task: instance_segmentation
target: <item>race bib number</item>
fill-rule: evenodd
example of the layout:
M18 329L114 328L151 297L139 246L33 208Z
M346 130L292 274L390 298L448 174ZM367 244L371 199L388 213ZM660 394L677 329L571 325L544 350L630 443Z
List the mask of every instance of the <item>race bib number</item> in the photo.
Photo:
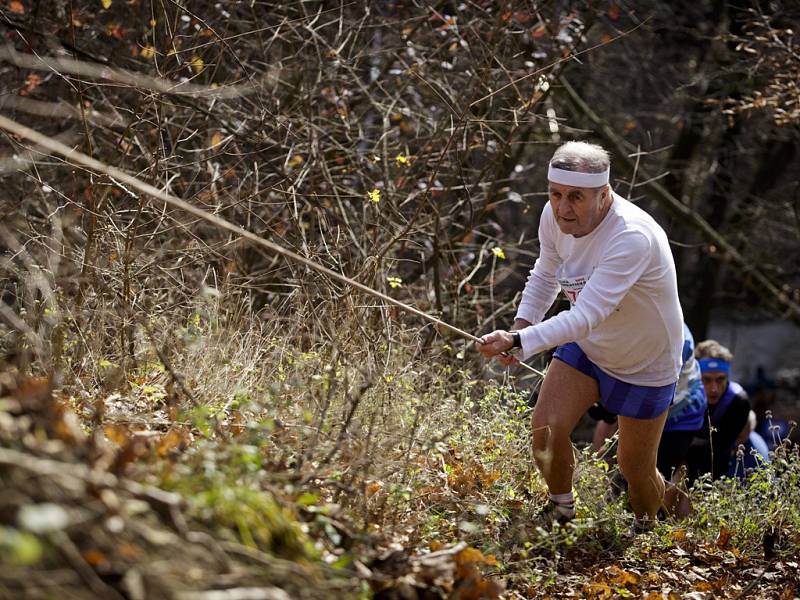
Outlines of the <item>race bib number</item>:
M571 305L575 305L578 295L588 282L588 276L579 276L577 277L563 278L559 276L558 281L560 285Z

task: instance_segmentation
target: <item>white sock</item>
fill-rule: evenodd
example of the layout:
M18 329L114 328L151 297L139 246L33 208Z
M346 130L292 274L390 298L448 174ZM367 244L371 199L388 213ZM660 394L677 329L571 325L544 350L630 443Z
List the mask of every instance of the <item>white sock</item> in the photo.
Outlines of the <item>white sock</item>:
M556 494L550 493L549 497L551 501L560 506L574 507L575 503L573 491L570 492L562 494Z
M559 512L567 516L574 516L575 512L575 503L573 491L562 494L554 494L550 493L549 496L550 501L554 503Z

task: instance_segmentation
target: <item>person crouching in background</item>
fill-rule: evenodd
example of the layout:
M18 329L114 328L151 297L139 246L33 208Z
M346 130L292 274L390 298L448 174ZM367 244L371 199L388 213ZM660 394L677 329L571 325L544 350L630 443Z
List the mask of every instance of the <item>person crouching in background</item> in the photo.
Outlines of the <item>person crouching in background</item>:
M748 424L751 408L747 393L739 384L731 380L730 375L733 355L726 347L714 340L705 340L697 345L695 353L702 375L702 381L708 404L702 428L695 438L688 452L687 459L690 483L703 474L711 473L713 480L728 475L731 458L735 455L737 438Z

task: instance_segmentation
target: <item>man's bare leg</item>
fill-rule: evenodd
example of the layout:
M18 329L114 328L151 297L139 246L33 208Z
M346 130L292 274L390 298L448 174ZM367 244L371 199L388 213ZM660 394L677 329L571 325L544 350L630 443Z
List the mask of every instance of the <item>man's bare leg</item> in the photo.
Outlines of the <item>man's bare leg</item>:
M575 460L570 435L579 419L599 397L597 381L555 358L550 364L532 417L533 451L536 463L552 494L563 494L571 491Z
M684 486L679 495L676 511L676 516L680 518L688 517L692 512L691 499L687 487L686 482L684 482Z
M593 435L592 446L592 450L597 453L605 452L610 445L606 446L606 440L611 438L617 430L617 422L611 423L601 420L599 420L596 425Z
M691 514L691 507L688 489L688 479L685 465L680 465L675 471L671 480L667 485L664 501L665 508L671 516L679 518L685 518Z
M682 484L682 480L680 476L680 468L677 468L670 481L665 481L666 485L663 503L664 508L669 516L677 516L678 505L679 501L679 496L682 492L681 488Z
M664 500L665 482L656 467L658 447L667 415L666 409L660 416L653 419L638 419L622 416L618 417L619 431L617 461L621 471L628 483L628 494L635 516L640 519L646 515L654 519Z

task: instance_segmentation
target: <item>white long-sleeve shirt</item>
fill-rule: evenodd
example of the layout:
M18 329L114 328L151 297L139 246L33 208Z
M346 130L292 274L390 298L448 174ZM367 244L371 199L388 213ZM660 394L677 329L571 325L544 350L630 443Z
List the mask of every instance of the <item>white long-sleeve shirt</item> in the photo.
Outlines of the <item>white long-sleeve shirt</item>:
M613 201L607 215L591 233L579 238L560 232L549 202L544 208L539 225L540 254L528 278L516 316L533 324L520 331L523 359L555 346L575 341L591 361L611 376L635 385L658 386L674 383L680 371L683 340L683 318L678 296L675 266L666 234L650 215L613 192ZM571 308L543 321L544 316L561 288L571 302Z

